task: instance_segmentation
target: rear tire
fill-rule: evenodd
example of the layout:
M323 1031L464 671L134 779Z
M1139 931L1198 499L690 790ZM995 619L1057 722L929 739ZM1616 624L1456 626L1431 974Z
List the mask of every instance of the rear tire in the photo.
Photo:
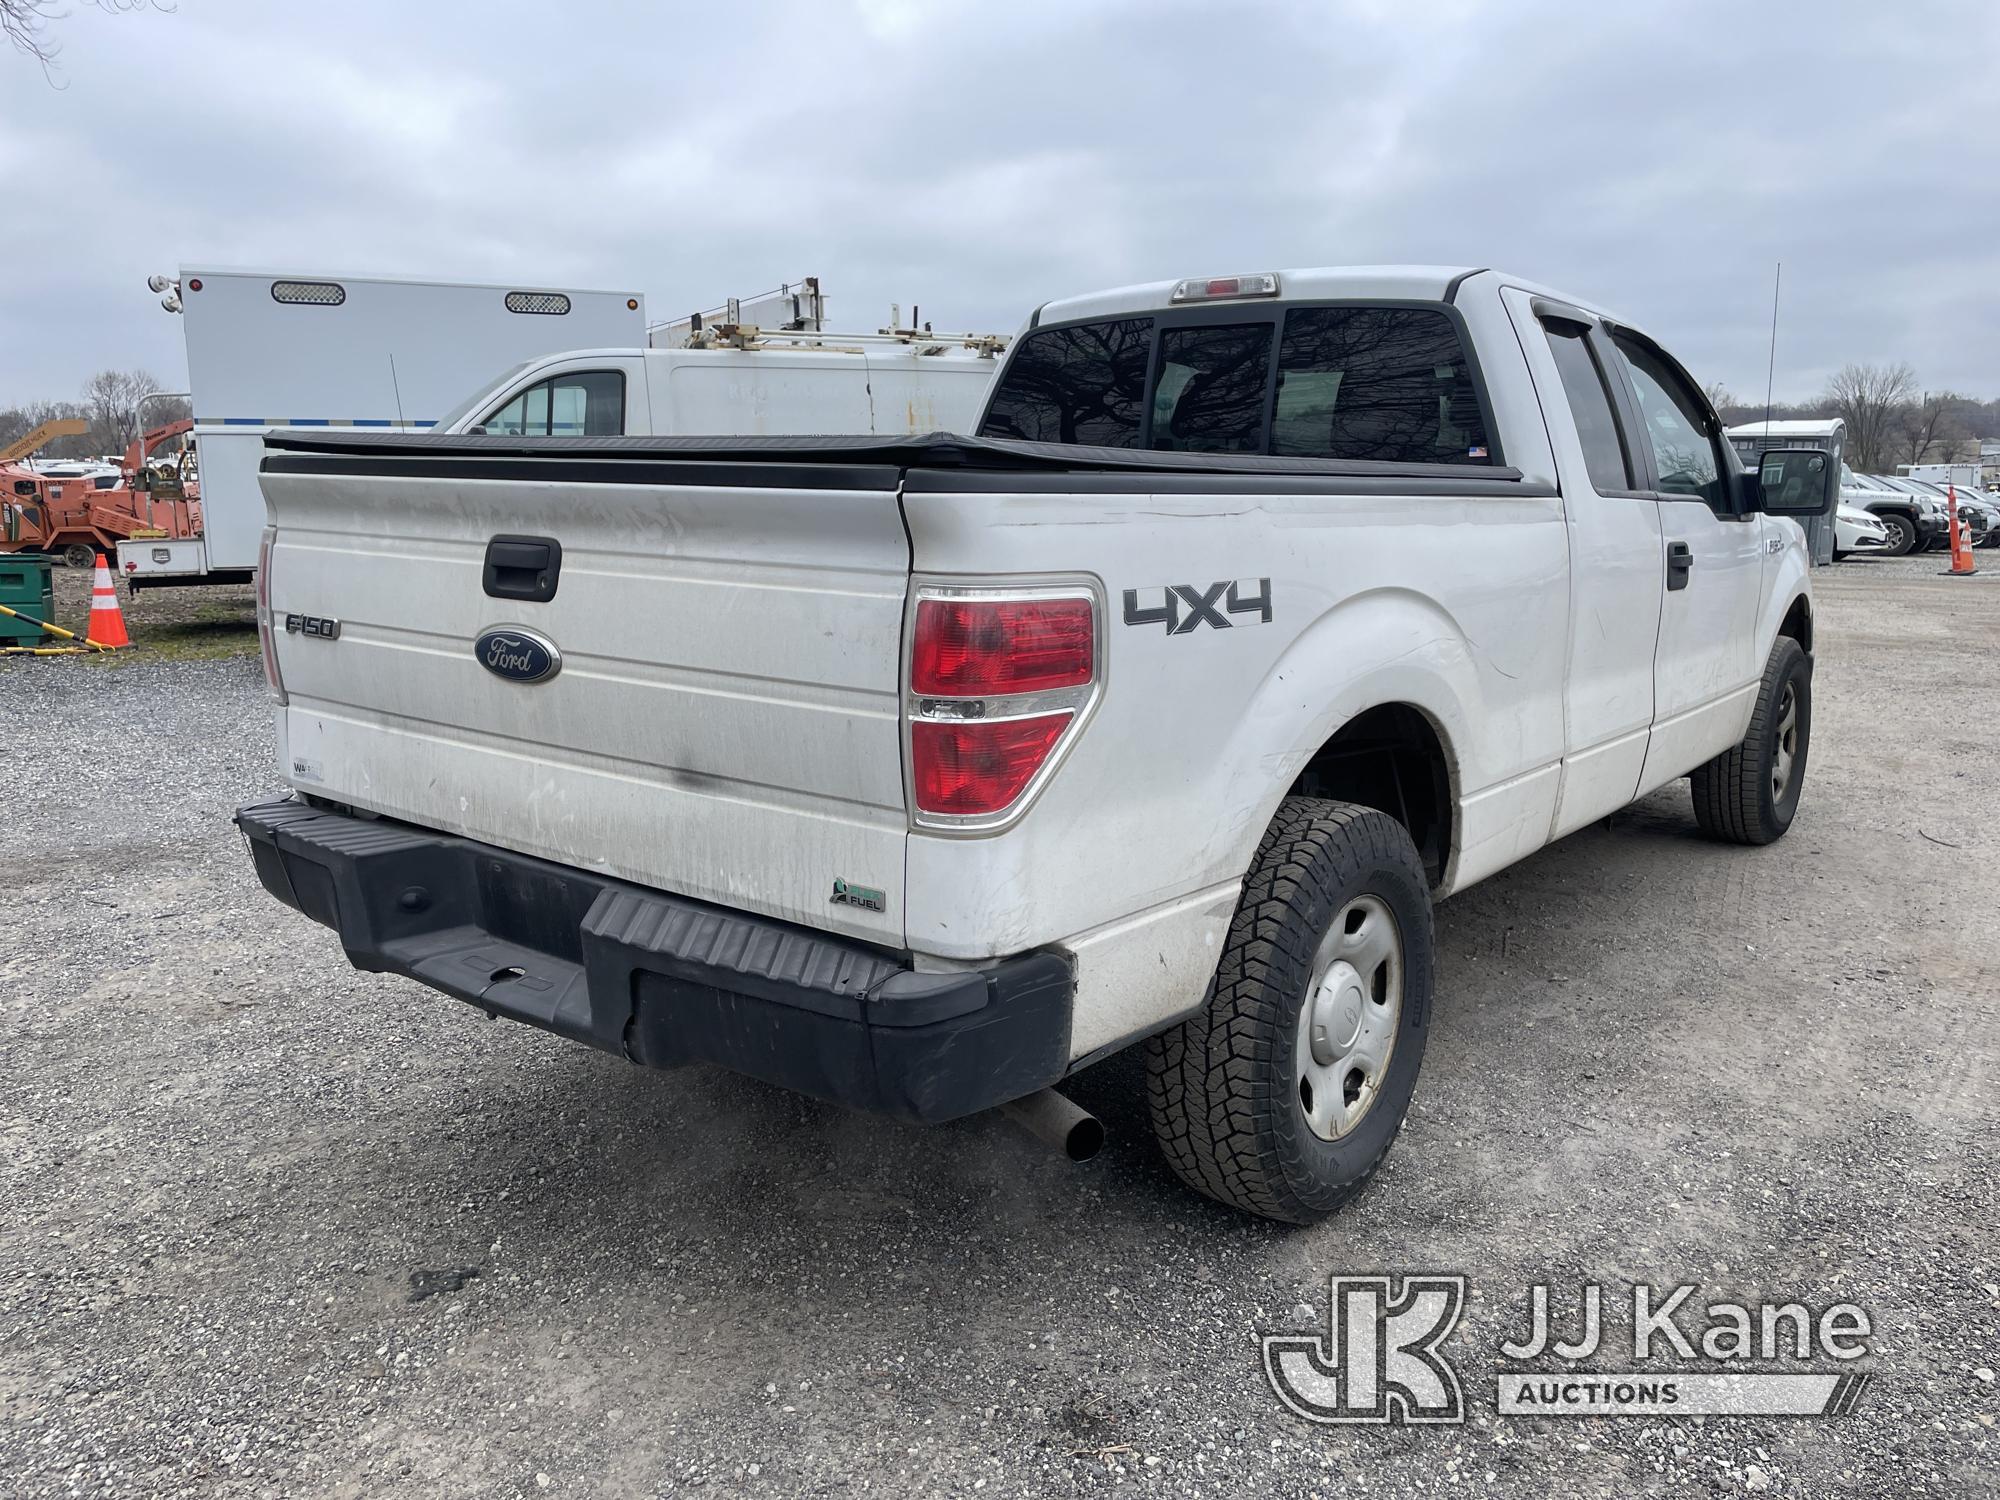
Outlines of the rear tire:
M1832 560L1837 563L1845 561L1852 553L1840 550L1834 550L1832 553Z
M1904 516L1894 513L1887 513L1878 516L1888 535L1885 551L1887 555L1899 557L1909 554L1917 543L1917 533L1914 523Z
M1148 1043L1148 1096L1156 1137L1171 1167L1188 1185L1222 1203L1267 1218L1303 1224L1332 1213L1356 1195L1390 1148L1409 1106L1424 1049L1433 982L1432 919L1425 867L1405 828L1384 812L1326 799L1290 797L1282 803L1252 863L1207 1000L1200 1014Z
M65 565L71 569L86 570L94 569L96 553L95 548L79 543L73 543L64 547L61 554Z
M1691 777L1695 818L1703 833L1713 838L1747 845L1765 845L1783 836L1795 815L1805 777L1811 730L1811 660L1796 639L1780 636L1767 663L1749 729L1741 743L1697 769Z

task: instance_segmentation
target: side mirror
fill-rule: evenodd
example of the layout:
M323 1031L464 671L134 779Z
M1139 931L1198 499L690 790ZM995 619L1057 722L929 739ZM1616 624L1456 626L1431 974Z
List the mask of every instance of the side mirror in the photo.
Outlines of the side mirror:
M1826 452L1812 449L1773 449L1761 454L1759 472L1759 508L1767 514L1791 516L1800 519L1833 514L1838 498L1838 469Z

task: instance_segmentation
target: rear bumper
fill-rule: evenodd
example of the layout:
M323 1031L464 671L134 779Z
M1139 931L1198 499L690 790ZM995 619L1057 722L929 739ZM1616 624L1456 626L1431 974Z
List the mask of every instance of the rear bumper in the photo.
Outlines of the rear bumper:
M238 810L261 884L276 898L338 932L348 958L361 969L406 975L493 1014L522 1021L655 1068L703 1061L841 1104L925 1123L957 1118L1031 1093L1058 1080L1067 1068L1074 983L1069 960L1057 954L1031 953L968 972L918 973L893 953L413 826L340 814L285 799Z

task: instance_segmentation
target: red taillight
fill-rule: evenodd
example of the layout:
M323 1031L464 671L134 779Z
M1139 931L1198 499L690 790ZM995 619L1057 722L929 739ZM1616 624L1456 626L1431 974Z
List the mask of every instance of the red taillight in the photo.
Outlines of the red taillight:
M915 623L911 676L912 691L921 696L977 697L1043 691L1089 684L1093 675L1093 604L1089 598L974 600L926 598L919 601Z
M1101 690L1097 657L1098 599L1093 588L1023 584L1014 588L996 580L980 588L976 597L942 583L920 586L909 634L909 771L913 820L921 825L965 831L997 830L1017 816L1074 737Z
M1005 810L1022 794L1070 721L1070 711L1009 720L920 720L912 725L912 765L916 806L920 812L951 817L983 817Z
M263 666L271 696L281 705L289 702L283 685L276 654L274 622L270 603L271 593L271 565L276 535L275 527L266 527L261 534L255 585L256 615Z

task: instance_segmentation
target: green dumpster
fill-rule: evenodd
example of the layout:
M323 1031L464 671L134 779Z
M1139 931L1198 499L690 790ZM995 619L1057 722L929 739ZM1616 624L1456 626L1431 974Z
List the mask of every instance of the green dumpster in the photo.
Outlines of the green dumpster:
M56 644L60 638L46 635L32 621L54 623L52 570L54 558L39 554L0 554L0 604L29 618L19 619L0 613L0 645Z

